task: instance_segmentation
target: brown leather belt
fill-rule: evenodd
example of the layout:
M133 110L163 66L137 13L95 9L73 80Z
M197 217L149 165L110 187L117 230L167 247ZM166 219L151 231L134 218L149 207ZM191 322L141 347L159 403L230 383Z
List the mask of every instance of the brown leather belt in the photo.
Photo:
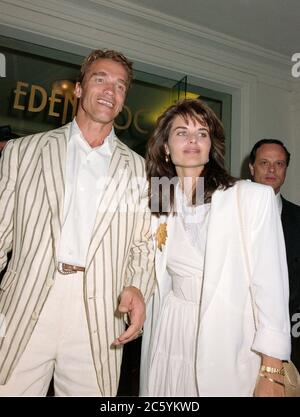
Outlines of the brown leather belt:
M66 264L67 263L58 262L57 271L64 275L71 274L79 272L83 272L85 271L85 267L81 267L81 266Z

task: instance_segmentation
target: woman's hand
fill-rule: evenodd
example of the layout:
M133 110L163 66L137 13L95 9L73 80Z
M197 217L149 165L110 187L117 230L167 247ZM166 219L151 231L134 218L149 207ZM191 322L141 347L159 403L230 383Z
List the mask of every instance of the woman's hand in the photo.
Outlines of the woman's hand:
M283 385L279 385L279 383L283 384L283 377L284 376L271 374L263 373L263 376L259 375L257 381L254 394L255 397L284 397L284 387ZM274 381L270 381L270 379L272 380ZM272 382L275 381L277 382Z
M280 374L283 367L282 361L279 359L271 357L266 355L262 355L262 367L261 367L255 388L254 395L256 397L282 397L285 395L284 384L284 376Z

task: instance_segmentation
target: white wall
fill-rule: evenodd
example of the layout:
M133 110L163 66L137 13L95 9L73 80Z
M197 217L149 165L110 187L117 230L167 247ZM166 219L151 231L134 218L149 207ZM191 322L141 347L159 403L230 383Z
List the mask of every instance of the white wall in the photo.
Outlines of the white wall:
M123 52L136 63L136 69L151 69L161 75L189 75L190 80L204 86L233 94L232 157L232 174L239 175L242 162L256 140L262 137L273 137L284 139L293 156L284 190L286 197L300 204L300 196L299 177L295 169L300 163L300 149L298 132L300 127L300 102L299 83L291 78L291 67L290 58L249 44L244 42L162 14L152 13L142 8L136 8L122 0L111 2L107 0L87 1L73 0L12 0L8 1L0 0L0 28L1 34L84 55L91 49L104 47L117 49Z
M291 134L290 147L292 155L288 175L286 182L287 187L287 195L291 195L291 197L295 203L300 204L300 177L298 169L300 166L300 78L295 80L293 92L291 96L290 111L290 118Z
M299 152L300 148L296 149L294 138L294 127L299 119L300 113L300 105L297 111L295 108L294 119L292 122L291 103L292 93L288 90L269 85L263 82L257 82L256 88L257 90L256 99L252 101L253 111L253 115L251 118L250 141L252 146L258 140L264 138L269 138L282 140L291 154L291 161L287 173L286 181L281 191L286 198L290 199L296 203L300 204L300 187L296 185L296 176L295 167L300 163Z

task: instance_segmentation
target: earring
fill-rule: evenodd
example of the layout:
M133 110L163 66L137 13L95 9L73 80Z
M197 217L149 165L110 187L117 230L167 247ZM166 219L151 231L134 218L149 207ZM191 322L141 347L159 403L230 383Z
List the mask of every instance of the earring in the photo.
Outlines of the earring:
M165 160L168 164L169 161L168 154L166 154L165 156Z

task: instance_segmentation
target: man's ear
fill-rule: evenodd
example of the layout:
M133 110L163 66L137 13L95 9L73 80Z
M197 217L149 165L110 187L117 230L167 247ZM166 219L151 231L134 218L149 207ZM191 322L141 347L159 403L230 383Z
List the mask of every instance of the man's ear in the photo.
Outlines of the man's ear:
M81 97L82 89L81 85L78 81L75 86L74 92L76 97L79 98Z
M252 164L250 162L249 165L249 169L252 177L254 177L254 168Z

